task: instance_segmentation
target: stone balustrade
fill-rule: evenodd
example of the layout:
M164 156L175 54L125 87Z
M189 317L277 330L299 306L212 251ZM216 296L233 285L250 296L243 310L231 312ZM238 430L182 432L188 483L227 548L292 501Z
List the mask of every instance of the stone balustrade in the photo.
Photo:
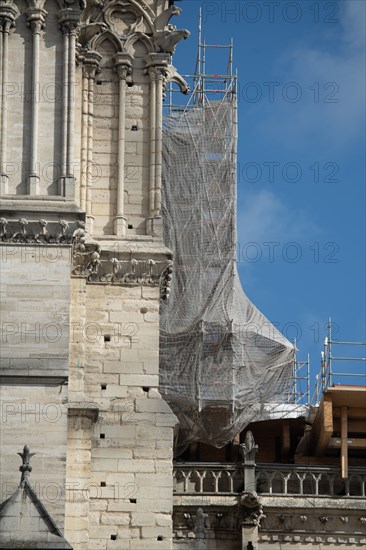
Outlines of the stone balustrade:
M281 465L273 464L255 464L255 471L256 486L254 490L259 494L265 496L303 496L345 498L350 497L366 498L366 468L350 468L349 479L342 479L340 469L336 467L328 466ZM241 493L244 489L246 466L244 465L213 463L176 463L174 470L174 490L176 495L192 495L197 494L220 495L233 495Z

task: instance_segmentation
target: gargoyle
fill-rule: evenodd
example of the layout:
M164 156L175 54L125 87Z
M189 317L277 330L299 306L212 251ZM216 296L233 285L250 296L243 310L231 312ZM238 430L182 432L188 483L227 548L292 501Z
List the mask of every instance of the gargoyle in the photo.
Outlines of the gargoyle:
M189 91L189 86L185 79L179 74L177 70L173 65L169 65L167 68L167 81L176 83L179 87L181 92L186 95Z
M157 31L154 36L155 42L157 46L160 50L162 52L173 54L175 51L176 46L182 39L186 39L190 36L190 32L186 30L176 30L174 26L168 24L168 30L161 31Z
M165 30L170 20L173 16L179 16L182 10L174 5L173 5L159 15L156 19L154 25L156 31L163 30Z
M254 491L250 492L246 492L242 493L240 500L240 505L247 509L255 509L259 507L260 505L257 493Z
M99 23L90 23L86 25L81 27L79 32L78 41L83 47L87 47L94 36L101 33L106 31L108 27L103 23Z
M254 525L259 526L262 519L266 517L264 513L263 514L263 509L256 491L250 492L245 492L241 494L240 501L240 506L242 507L243 519L243 523L249 525Z
M104 4L104 0L88 0L88 2L85 1L87 0L79 0L81 1L79 2L84 4L84 10L81 18L83 22L87 22L94 19L91 16L95 10L103 8Z

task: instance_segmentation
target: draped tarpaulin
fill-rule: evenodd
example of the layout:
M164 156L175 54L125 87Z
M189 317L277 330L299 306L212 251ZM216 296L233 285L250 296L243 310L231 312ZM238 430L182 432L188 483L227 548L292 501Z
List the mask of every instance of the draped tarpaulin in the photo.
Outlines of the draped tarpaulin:
M250 422L261 419L268 404L290 401L292 387L291 377L294 355L293 345L279 332L249 300L242 289L236 267L236 99L231 93L221 101L210 102L178 111L164 118L163 151L163 211L165 244L174 252L174 271L169 300L162 305L160 344L160 360L161 390L180 420L180 446L196 440L222 447Z

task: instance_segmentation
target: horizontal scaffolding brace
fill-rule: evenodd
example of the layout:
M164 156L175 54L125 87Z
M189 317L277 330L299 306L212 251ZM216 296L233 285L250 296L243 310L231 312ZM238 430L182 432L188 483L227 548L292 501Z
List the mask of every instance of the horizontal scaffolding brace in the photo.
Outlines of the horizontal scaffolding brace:
M346 357L335 357L331 356L331 360L337 360L354 361L366 361L366 358L362 358Z
M366 343L364 342L352 342L344 341L346 342L338 341L330 341L329 344L332 345L357 345L366 346Z

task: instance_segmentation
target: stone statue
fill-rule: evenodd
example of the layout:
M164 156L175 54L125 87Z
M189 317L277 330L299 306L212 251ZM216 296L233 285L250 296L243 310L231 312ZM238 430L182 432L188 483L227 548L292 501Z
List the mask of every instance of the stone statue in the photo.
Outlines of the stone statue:
M240 445L240 450L244 460L244 463L254 464L255 462L255 456L258 451L258 447L255 443L254 437L251 431L249 429L246 434L245 441L245 443Z

